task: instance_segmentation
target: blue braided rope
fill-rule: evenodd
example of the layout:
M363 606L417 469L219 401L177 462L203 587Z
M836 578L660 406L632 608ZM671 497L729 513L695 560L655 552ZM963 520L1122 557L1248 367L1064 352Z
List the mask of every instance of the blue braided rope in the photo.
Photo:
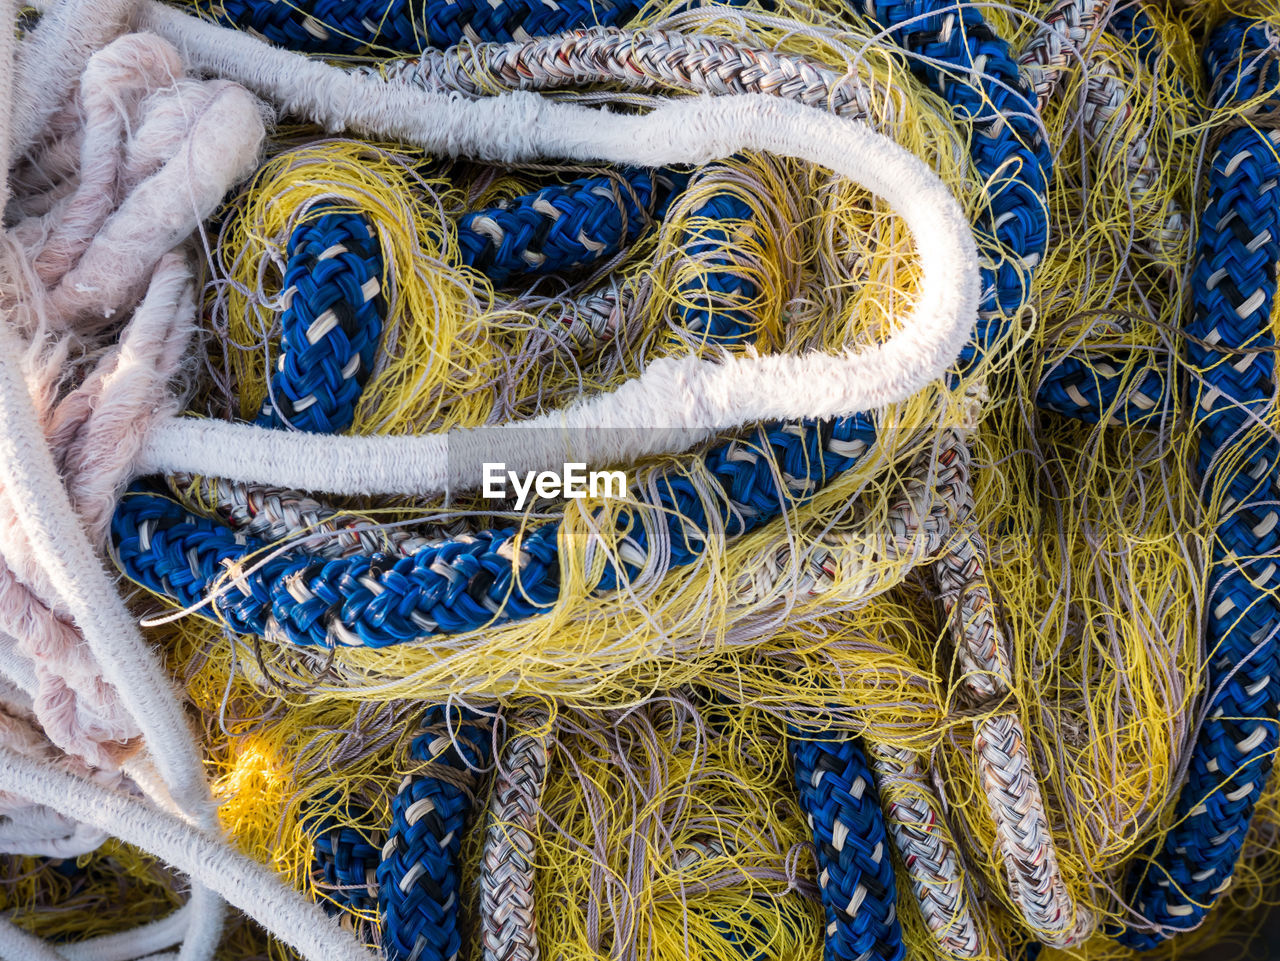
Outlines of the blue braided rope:
M473 794L480 770L488 765L492 747L487 719L461 708L428 707L410 747L410 758L426 766L404 779L392 805L393 819L377 870L379 912L382 922L382 945L387 961L452 961L461 950L458 916L461 882L458 864L463 834L473 806Z
M228 582L213 606L234 630L307 646L362 645L381 647L535 616L559 598L558 524L544 524L521 536L512 528L488 530L428 545L403 558L379 554L330 559L302 554L279 556ZM705 468L719 483L723 498L709 506L686 477L666 474L656 486L655 513L667 527L671 568L690 565L707 550L706 530L723 529L730 538L745 534L780 515L790 505L804 503L860 459L875 439L870 419L862 414L834 421L773 425L756 442L732 440L705 454ZM135 582L186 607L202 600L225 576L228 569L266 546L261 542L235 533L217 521L192 514L167 497L138 490L125 494L112 520L113 553L120 569ZM628 538L617 562L608 561L596 592L607 592L639 574L652 547L634 507L619 512L617 523Z
M556 4L534 0L322 0L207 0L199 4L224 24L251 31L272 42L294 50L316 53L355 54L378 50L416 55L428 47L450 47L464 40L508 42L593 26L621 26L635 18L644 4L633 0L557 0Z
M792 730L789 745L800 802L813 832L823 903L827 922L824 955L826 961L901 961L905 954L896 906L896 886L890 858L890 847L876 788L867 760L857 740L842 732Z
M725 344L738 344L755 339L755 323L748 307L756 302L760 295L759 287L748 277L734 271L736 261L733 255L737 228L748 228L755 216L750 205L732 192L725 191L714 195L690 213L690 223L701 226L687 228L681 245L689 257L699 268L699 275L678 285L677 318L682 327L713 342Z
M688 182L688 174L628 168L615 177L601 176L580 179L566 185L553 185L489 208L464 214L457 228L463 263L484 273L495 285L504 285L516 276L554 273L584 267L612 257L665 212L672 198Z
M1107 28L1124 42L1133 44L1140 60L1147 69L1153 71L1157 69L1162 49L1159 33L1138 0L1129 0L1113 11L1107 23Z
M1276 464L1280 445L1269 430L1250 429L1256 418L1268 415L1276 388L1270 316L1276 293L1276 265L1280 258L1280 129L1263 133L1246 127L1227 132L1213 153L1193 279L1193 319L1188 326L1187 354L1205 380L1195 404L1199 437L1198 465L1208 491L1226 491L1212 546L1206 646L1210 654L1206 682L1211 698L1190 759L1188 778L1174 807L1175 822L1149 863L1134 871L1132 904L1156 929L1127 928L1119 939L1131 947L1147 950L1175 932L1195 927L1231 881L1258 797L1270 773L1280 711L1280 646L1273 635L1280 623L1280 568L1273 562L1280 550L1280 516L1277 512ZM1253 93L1274 79L1274 64L1256 58L1270 44L1264 28L1234 18L1212 33L1205 57L1219 105Z
M380 289L384 266L381 247L366 218L358 213L326 212L295 227L287 244L288 263L285 272L280 357L261 411L255 422L260 426L323 433L341 432L351 425L358 400L371 373L382 330L386 305Z
M1008 315L1018 310L1027 298L1031 273L1041 260L1047 244L1046 193L1053 160L1039 127L1035 96L1025 84L1006 43L986 24L977 6L965 5L956 11L954 0L863 0L867 14L888 29L898 44L914 55L910 69L947 102L956 120L975 124L969 153L979 176L990 183L988 208L974 225L980 246L994 262L984 265L982 309L973 339L960 355L961 369L972 367L1004 334ZM997 240L1012 256L992 245Z
M1085 357L1069 356L1055 362L1050 374L1042 382L1036 394L1037 405L1041 409L1093 424L1103 421L1137 427L1156 425L1164 413L1168 388L1166 371L1145 364L1132 369L1126 368L1120 357L1094 352Z
M311 876L316 888L326 896L320 903L328 914L338 914L344 911L370 911L377 907L377 890L376 871L381 859L381 851L376 837L365 831L342 824L332 810L335 799L330 798L318 803L313 814L307 820L306 829L313 834Z

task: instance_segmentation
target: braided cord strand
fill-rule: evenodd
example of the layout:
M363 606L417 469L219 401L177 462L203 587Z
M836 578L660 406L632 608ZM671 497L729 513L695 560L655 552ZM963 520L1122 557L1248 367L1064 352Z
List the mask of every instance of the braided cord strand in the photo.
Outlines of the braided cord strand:
M1041 108L1053 97L1065 72L1084 55L1109 5L1108 0L1058 0L1043 18L1044 22L1024 49L1018 61Z
M377 870L379 912L382 922L383 949L388 961L450 961L459 955L461 944L458 922L461 878L458 863L463 834L472 806L480 769L487 766L492 745L488 720L465 709L435 706L426 710L410 747L410 759L418 763L416 772L406 777L392 803L393 819Z
M612 257L656 219L662 217L672 197L686 184L687 175L670 172L657 173L631 168L612 176L582 178L565 185L552 185L495 206L465 214L458 225L458 240L463 263L484 273L495 285L507 285L514 277L554 273L584 267Z
M1033 88L1042 111L1074 62L1083 59L1088 71L1084 94L1082 125L1086 137L1096 150L1106 151L1133 111L1121 78L1113 65L1097 54L1110 48L1100 28L1109 15L1110 4L1101 0L1059 0L1018 60ZM1145 133L1129 144L1124 157L1130 191L1140 205L1156 210L1164 219L1155 237L1157 253L1171 259L1181 254L1188 226L1184 212L1175 205L1166 207L1156 192L1160 171L1154 149Z
M531 36L551 34L582 26L624 24L635 17L643 5L632 0L562 0L554 4L523 0L299 0L283 4L268 0L203 0L199 5L222 23L244 29L289 49L315 53L358 54L374 49L414 54L428 47L450 47L465 41L519 41Z
M489 529L428 544L407 556L362 555L333 559L304 554L274 557L247 571L241 563L267 545L189 512L165 496L136 491L123 497L112 523L113 551L119 568L137 584L189 607L220 587L216 610L234 630L307 646L361 645L380 647L522 619L544 611L559 598L558 524L549 522L522 534L514 529ZM653 547L638 512L652 510L669 531L661 540L671 568L692 564L708 549L707 530L720 528L731 538L756 530L793 505L803 503L861 459L874 441L874 427L864 414L829 422L776 425L765 430L759 443L731 440L704 454L706 468L719 484L724 497L709 505L686 477L664 476L651 505L626 507L617 517L618 529L631 531L619 558L607 562L596 592L614 591L621 577L635 577L645 566Z
M284 282L281 347L276 371L271 378L267 398L255 423L268 428L288 428L315 433L333 433L345 430L354 420L355 406L372 371L387 308L380 289L384 267L380 245L364 215L328 210L296 227L289 237Z
M884 807L887 829L905 865L907 877L926 923L940 948L952 957L980 957L990 944L990 936L965 878L957 842L939 807L938 799L919 756L911 750L871 742L868 749Z
M921 757L909 749L869 740L868 751L877 779L889 834L902 860L909 883L925 922L940 949L952 957L980 957L993 945L992 936L966 882L959 848ZM945 525L934 520L924 559L936 557L946 546L956 525L967 523L972 504L967 451L952 433L944 440L936 458L935 502L945 509ZM907 541L911 527L928 519L911 516L898 540ZM891 510L890 525L897 520Z
M339 800L331 796L316 803L313 815L306 819L308 832L313 834L311 880L317 892L322 895L321 906L330 914L373 911L377 906L378 890L376 872L381 859L382 842L377 834L343 824L333 811Z
M795 101L844 116L880 116L890 125L896 122L901 107L890 89L856 75L840 72L804 58L709 36L690 36L670 31L593 28L513 43L491 43L467 45L384 64L365 73L435 92L457 92L473 98L514 90L547 90L593 83L616 83L637 91L659 90L720 95L756 93Z
M825 961L900 961L906 956L896 905L896 885L887 844L887 834L874 781L859 741L839 731L812 732L793 728L788 743L794 769L794 781L813 836L824 909L827 921L824 954Z
M975 123L971 152L976 172L990 183L1000 183L989 196L990 212L982 214L986 230L1010 255L984 268L984 303L973 345L961 355L961 368L971 367L996 341L1007 325L1006 314L1019 308L1047 244L1045 197L1052 162L1037 120L1035 95L1026 87L1004 41L991 30L976 7L931 0L867 2L868 9L916 59L911 69L948 102L957 118ZM975 728L975 747L990 810L996 825L1010 896L1027 922L1042 941L1065 946L1086 938L1094 923L1091 914L1073 904L1058 868L1057 858L1019 718L1005 711ZM990 605L981 606L983 550L971 520L962 523L952 544L933 565L947 611L957 603L990 611ZM961 657L1001 654L996 634L982 637L980 624L965 620L965 636L960 639ZM947 599L949 574L966 573L960 594ZM957 453L968 460L967 444L958 438ZM1008 667L1007 658L985 662L992 667ZM963 492L971 506L971 488Z
M1089 423L1125 424L1131 426L1155 426L1165 411L1165 403L1169 396L1169 377L1166 371L1143 360L1130 367L1121 352L1088 351L1084 356L1068 355L1056 361L1037 389L1036 400L1040 409Z
M549 738L538 734L523 734L508 739L499 763L489 804L481 867L481 924L484 961L539 961L539 951L534 894L534 839L539 817L539 804L549 759Z
M1280 568L1273 562L1280 545L1276 506L1276 465L1280 444L1259 422L1271 414L1275 390L1271 312L1276 293L1276 265L1280 257L1280 131L1242 127L1226 133L1212 154L1193 279L1193 318L1188 327L1187 354L1204 383L1196 390L1200 469L1211 506L1221 499L1211 551L1209 616L1206 628L1208 706L1190 758L1188 776L1174 808L1174 822L1150 862L1135 873L1131 902L1140 919L1122 932L1121 941L1134 948L1151 948L1171 934L1197 926L1231 881L1258 798L1270 772L1280 714L1280 648L1274 636L1280 621ZM1213 32L1205 55L1219 105L1253 96L1273 74L1275 43L1265 28L1233 17Z
M973 744L980 777L996 826L996 840L1014 904L1042 941L1067 946L1090 935L1096 920L1084 907L1075 905L1061 877L1056 851L1021 721L1013 709L1001 708L975 721ZM995 616L994 604L983 578L985 547L972 519L972 503L970 499L951 544L934 565L943 606L953 629L966 695L976 703L1004 700L1012 696L1012 656ZM971 488L965 487L965 496L972 498Z
M1030 274L1041 261L1047 244L1046 193L1052 161L1038 122L1034 95L1026 86L1006 44L985 22L978 7L965 3L958 6L948 0L865 0L867 12L888 30L896 42L913 55L909 65L928 87L945 99L957 121L974 124L970 152L977 175L992 186L988 194L989 207L978 215L977 231L998 245L991 260L984 265L984 295L978 324L972 342L960 355L961 368L969 368L1002 337L1007 328L1007 314L1020 308L1029 290Z

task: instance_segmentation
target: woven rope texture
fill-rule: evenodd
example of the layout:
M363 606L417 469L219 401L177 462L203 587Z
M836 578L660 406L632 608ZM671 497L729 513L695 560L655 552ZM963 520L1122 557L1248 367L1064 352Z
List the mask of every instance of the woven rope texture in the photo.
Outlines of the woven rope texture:
M208 11L221 22L244 29L287 48L306 52L352 54L371 50L416 53L427 47L449 47L464 41L514 41L591 25L621 25L634 18L642 5L626 0L566 0L553 4L516 0L497 2L470 0L428 0L424 3L413 0L306 0L294 3L277 3L270 0L225 0L209 4Z
M410 747L410 760L419 762L414 773L405 778L392 804L393 820L377 871L379 912L382 921L383 949L388 961L451 961L461 950L458 916L461 883L458 862L463 833L473 805L475 786L490 757L491 737L487 720L464 710L434 707L427 709Z
M521 735L508 740L497 769L489 805L480 876L482 941L485 961L538 961L539 953L533 883L533 851L539 816L539 802L548 762L548 740L543 736Z
M861 746L845 732L829 731L817 733L793 729L789 744L800 801L813 835L826 922L825 961L899 961L906 956L896 906L896 887L878 795Z
M327 212L294 228L287 245L288 264L285 270L280 355L257 424L269 428L287 428L316 433L335 433L345 430L354 420L355 406L372 370L381 335L386 306L380 290L384 266L380 245L364 216L353 213Z
M136 583L187 606L198 603L217 586L225 589L214 605L233 630L306 646L363 645L379 647L528 617L548 608L558 597L557 523L545 524L518 538L515 529L487 530L425 546L408 557L359 556L333 560L311 555L283 555L227 580L227 570L266 546L214 521L193 515L165 496L136 491L122 499L112 522L113 554L122 571ZM875 436L867 418L858 416L830 422L774 427L765 436L767 455L752 442L729 441L705 454L707 468L724 490L724 501L708 506L686 478L668 475L657 487L658 495L652 506L668 529L669 565L676 568L692 563L706 550L707 507L714 507L728 536L735 537L760 527L792 504L805 502L862 457ZM652 549L633 507L620 512L618 525L632 531L620 570L610 561L596 590L615 590L619 576L635 577Z
M1280 546L1275 467L1280 448L1270 431L1258 431L1255 420L1271 411L1275 390L1271 314L1276 292L1276 264L1280 257L1280 131L1239 128L1222 138L1212 156L1193 278L1193 318L1188 327L1187 355L1204 382L1194 388L1200 441L1198 464L1207 492L1224 491L1212 549L1206 645L1210 654L1206 683L1211 698L1173 814L1174 822L1150 864L1138 870L1131 902L1138 915L1156 927L1130 926L1121 939L1133 947L1149 948L1171 934L1196 926L1230 883L1256 803L1271 770L1280 713L1280 648L1274 636L1280 621L1280 571L1273 559ZM1275 82L1274 52L1262 26L1232 18L1217 28L1205 53L1218 104L1249 97ZM1220 452L1238 447L1246 435L1245 447L1224 464Z

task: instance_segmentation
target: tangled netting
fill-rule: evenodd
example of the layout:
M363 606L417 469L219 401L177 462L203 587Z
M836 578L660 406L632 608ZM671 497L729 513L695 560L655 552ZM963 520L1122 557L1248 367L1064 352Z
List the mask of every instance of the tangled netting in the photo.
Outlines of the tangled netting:
M1280 786L1271 775L1280 709L1280 526L1275 354L1280 327L1280 14L1269 0L1059 0L1007 5L948 0L679 2L485 0L46 0L0 33L8 169L0 297L0 957L348 961L876 961L1179 958L1246 943L1280 890ZM871 409L716 420L746 397L763 411L850 395L808 362L882 351L885 380L906 379L932 330L940 276L972 306L933 380ZM820 164L831 130L847 132L853 170L874 134L914 155L857 183ZM945 264L917 198L936 183L968 230ZM159 437L205 437L225 474L173 466ZM633 424L649 386L659 380L670 422ZM506 458L494 485L459 466L480 449ZM423 482L404 491L360 482L390 463ZM699 377L733 368L789 394ZM600 425L559 429L564 411L600 411ZM320 450L356 464L339 484ZM582 460L582 497L557 483Z

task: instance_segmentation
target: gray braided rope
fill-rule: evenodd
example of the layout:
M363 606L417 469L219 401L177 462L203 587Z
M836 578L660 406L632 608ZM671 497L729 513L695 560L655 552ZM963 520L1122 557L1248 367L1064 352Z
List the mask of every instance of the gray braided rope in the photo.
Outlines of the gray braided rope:
M1083 60L1088 71L1082 120L1086 139L1101 150L1109 149L1132 110L1119 73L1095 51L1111 49L1100 28L1110 7L1110 0L1058 0L1019 58L1019 65L1036 93L1040 111L1052 97L1070 66ZM1124 161L1132 194L1138 203L1164 217L1155 237L1157 253L1167 257L1179 256L1187 235L1188 219L1175 203L1166 206L1156 190L1160 172L1149 138L1144 133L1127 146Z
M730 587L731 604L745 606L785 593L792 597L839 594L842 600L864 599L896 584L895 569L885 565L919 564L935 558L947 540L963 506L959 492L963 467L945 447L934 457L932 452L921 455L911 466L900 491L883 518L877 515L856 516L849 526L825 532L814 544L804 544L785 534L761 548L748 569L741 572Z
M1085 56L1090 42L1096 33L1110 4L1110 0L1059 0L1044 17L1044 22L1028 44L1019 59L1019 65L1037 97L1037 107L1042 110L1055 92L1065 72L1073 62L1080 62Z
M992 941L966 880L956 839L940 810L940 804L918 755L910 750L879 743L869 743L871 757L890 834L906 868L909 882L925 921L941 951L950 957L965 958L985 956Z
M539 952L534 895L534 838L539 816L539 803L548 764L549 740L547 736L519 735L508 740L496 772L488 813L480 874L483 953L484 961L539 961Z
M209 477L175 474L165 480L176 497L192 510L219 519L233 529L270 543L293 540L300 549L329 559L377 552L407 555L448 534L443 528L429 530L381 527L373 517L335 509L301 493Z
M826 534L800 566L793 594L844 591L862 599L894 583L884 562L909 558L917 563L936 558L946 546L955 525L966 523L972 509L967 456L963 456L958 435L948 432L936 457L922 457L914 466L884 520L847 532ZM918 757L908 750L870 742L870 757L876 771L889 833L907 869L911 889L938 947L948 955L961 958L982 956L993 943L964 880L963 859L951 829L939 813L941 806ZM764 566L743 577L751 580L739 593L759 598L776 595L779 582L794 569L793 543L783 540L766 552Z
M996 828L998 846L1013 903L1040 939L1047 944L1064 947L1079 943L1093 931L1097 921L1085 907L1075 904L1064 882L1021 721L1013 710L1002 708L974 723L974 747L980 778ZM984 578L985 545L972 519L972 488L966 483L960 490L965 503L953 540L932 567L965 674L962 680L966 693L978 703L1007 698L1012 694L1012 660L1009 646L995 619L994 604ZM962 442L956 445L957 456L969 463L968 447Z
M758 93L775 96L846 116L877 116L882 123L893 124L902 108L901 93L877 82L849 73L842 73L798 56L749 47L725 39L660 31L630 31L611 28L594 28L512 43L461 44L447 50L431 50L414 59L396 61L370 70L389 80L400 80L430 91L457 92L476 97L517 90L543 90L597 83L621 84L632 90L722 94Z
M1157 190L1160 171L1149 139L1144 132L1126 147L1125 164L1131 194L1139 205L1162 215L1163 221L1155 236L1156 250L1163 255L1170 257L1180 256L1187 237L1188 219L1173 200L1166 205ZM1092 142L1108 147L1116 138L1125 121L1133 112L1119 75L1111 64L1101 59L1092 59L1089 65L1090 72L1082 117L1086 134Z

